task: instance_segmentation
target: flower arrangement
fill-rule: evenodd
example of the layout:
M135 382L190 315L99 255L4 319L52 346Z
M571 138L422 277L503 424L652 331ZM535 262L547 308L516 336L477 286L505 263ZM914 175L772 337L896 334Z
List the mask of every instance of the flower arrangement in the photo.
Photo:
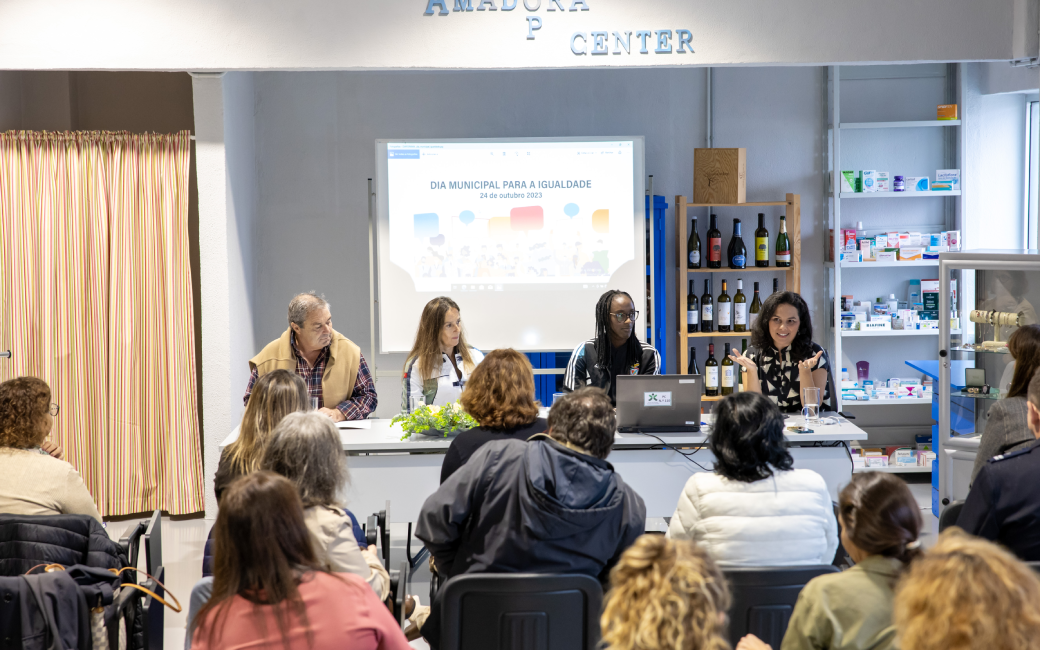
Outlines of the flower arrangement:
M464 411L460 403L456 401L442 406L423 405L417 408L411 413L402 413L392 418L392 424L401 423L401 428L405 433L400 440L404 440L415 434L435 435L439 433L445 438L451 433L457 433L477 427L478 423Z

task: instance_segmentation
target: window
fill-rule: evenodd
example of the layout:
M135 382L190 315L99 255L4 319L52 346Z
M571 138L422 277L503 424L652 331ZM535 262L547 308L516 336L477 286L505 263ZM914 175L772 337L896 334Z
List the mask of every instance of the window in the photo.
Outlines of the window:
M1025 248L1032 249L1040 247L1038 243L1038 202L1040 202L1040 101L1031 101L1026 103L1026 140L1027 148L1025 154L1026 169L1024 222Z

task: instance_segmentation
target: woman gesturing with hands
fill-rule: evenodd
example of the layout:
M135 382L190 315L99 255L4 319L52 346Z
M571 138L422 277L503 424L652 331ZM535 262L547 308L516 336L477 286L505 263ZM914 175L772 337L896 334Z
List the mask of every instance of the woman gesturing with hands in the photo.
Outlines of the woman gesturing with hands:
M802 410L803 387L820 387L822 404L828 404L831 400L828 381L829 361L824 350L812 340L812 328L809 310L803 298L795 292L778 292L769 297L763 305L762 310L752 329L752 347L745 353L731 354L729 358L747 370L747 387L749 391L763 394L776 404L783 412L796 413Z

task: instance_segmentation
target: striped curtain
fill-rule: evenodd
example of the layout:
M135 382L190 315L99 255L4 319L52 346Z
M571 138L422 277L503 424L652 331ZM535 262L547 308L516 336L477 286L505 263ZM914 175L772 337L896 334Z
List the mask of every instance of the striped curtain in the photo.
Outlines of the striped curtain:
M54 439L65 448L65 458L80 471L103 516L115 516L159 509L180 515L204 510L188 234L189 132L168 135L115 132L12 132L0 133L0 350L11 349L14 358L0 361L0 380L32 374L48 382L61 409L55 420Z

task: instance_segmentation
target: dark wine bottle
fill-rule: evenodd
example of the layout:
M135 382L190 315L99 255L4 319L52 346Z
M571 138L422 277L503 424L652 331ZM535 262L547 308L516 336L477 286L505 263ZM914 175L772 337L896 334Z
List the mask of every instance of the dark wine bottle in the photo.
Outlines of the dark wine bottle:
M776 294L779 290L778 285L778 279L774 277L773 282L772 294Z
M719 365L714 356L714 344L709 344L708 349L708 357L705 363L705 394L708 396L717 396L719 393Z
M740 368L738 384L738 391L742 392L747 390L746 370L742 365ZM747 339L742 339L741 348L741 354L746 356L747 347Z
M724 352L721 362L721 393L723 396L732 394L734 392L735 366L734 362L730 357L730 343L725 343Z
M707 268L721 268L721 261L722 257L721 248L721 232L717 227L717 216L713 214L710 217L709 229L707 233L707 237L709 249L708 254Z
M762 213L758 213L758 227L755 233L755 267L768 267L769 253L769 233L764 224L764 219L765 215Z
M727 280L722 280L722 292L717 299L717 310L718 332L730 332L732 323L732 300L727 291Z
M700 370L697 362L696 355L696 348L691 345L690 349L687 374L694 375L700 375Z
M747 303L745 294L742 291L742 280L738 279L737 291L733 298L733 331L738 332L743 332L747 331Z
M780 216L780 231L777 237L775 250L776 262L777 267L791 267L791 256L790 243L787 232L785 216Z
M699 327L699 304L698 299L694 292L694 280L688 280L687 311L687 333L697 332Z
M701 269L701 241L698 232L698 222L697 217L692 217L691 232L687 242L688 258L688 269Z
M734 269L744 269L746 266L746 247L742 239L741 227L741 223L739 219L734 219L734 229L728 250L728 256L729 268Z
M753 299L749 309L748 322L748 330L752 330L759 314L762 306L759 291L759 283L754 281L754 290Z
M713 298L710 291L710 281L705 278L704 285L705 289L701 299L701 313L700 332L712 332L714 323L713 306Z

